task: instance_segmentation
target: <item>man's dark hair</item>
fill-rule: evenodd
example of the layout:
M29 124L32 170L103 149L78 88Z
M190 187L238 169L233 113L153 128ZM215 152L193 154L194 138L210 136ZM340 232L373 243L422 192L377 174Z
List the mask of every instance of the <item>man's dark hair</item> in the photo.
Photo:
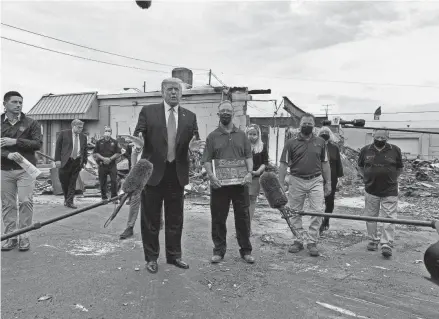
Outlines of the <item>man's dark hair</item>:
M313 114L309 113L306 113L302 115L300 119L301 122L303 118L312 118L315 123L315 116Z
M19 92L15 91L11 91L7 92L4 96L4 102L8 102L11 97L16 96L23 98L21 94Z

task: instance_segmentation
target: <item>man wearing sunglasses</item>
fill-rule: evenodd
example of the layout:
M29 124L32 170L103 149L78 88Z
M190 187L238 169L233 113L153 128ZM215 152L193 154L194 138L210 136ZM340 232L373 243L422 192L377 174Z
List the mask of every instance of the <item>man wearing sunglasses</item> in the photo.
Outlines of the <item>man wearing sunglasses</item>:
M389 136L389 132L382 129L378 129L373 133L374 142L370 145L366 145L360 152L358 163L359 169L365 184L365 216L378 217L380 214L382 217L395 219L397 218L398 198L398 179L403 169L402 157L400 148L392 144L388 143ZM395 231L395 224L383 224L381 230L381 238L377 237L377 222L366 222L368 235L371 241L367 245L368 251L377 251L379 242L381 245L381 252L384 257L388 257L392 256L392 249L394 241Z

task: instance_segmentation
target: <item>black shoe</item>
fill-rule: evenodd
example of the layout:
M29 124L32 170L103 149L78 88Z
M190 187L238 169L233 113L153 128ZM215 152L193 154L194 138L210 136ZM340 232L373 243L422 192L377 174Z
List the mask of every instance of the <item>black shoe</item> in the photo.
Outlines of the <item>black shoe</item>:
M211 259L211 263L215 264L221 262L223 259L223 257L219 255L213 255Z
M20 238L19 245L19 250L22 251L26 251L30 249L30 242L28 238L22 238L21 240Z
M255 260L253 256L249 254L243 256L242 257L247 263L252 264L256 261Z
M1 250L2 251L9 251L13 249L18 246L18 240L15 238L11 239L7 239L5 243L2 245Z
M151 262L147 262L146 267L147 271L151 273L157 273L158 271L158 266L157 261L149 261Z
M77 209L77 205L76 207L73 203L66 203L66 207L74 209Z
M174 260L168 260L167 262L168 264L172 264L180 268L185 269L189 269L189 265L183 261L182 262L181 258L178 258Z
M133 236L133 227L127 227L124 232L120 235L120 239L122 239L122 240L130 237Z

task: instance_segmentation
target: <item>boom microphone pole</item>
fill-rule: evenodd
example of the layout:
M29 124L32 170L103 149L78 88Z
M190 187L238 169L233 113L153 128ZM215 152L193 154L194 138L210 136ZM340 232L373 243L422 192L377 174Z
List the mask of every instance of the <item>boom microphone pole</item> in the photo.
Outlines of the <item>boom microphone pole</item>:
M439 221L429 221L407 220L381 218L351 215L332 214L320 213L311 213L300 211L296 211L287 206L288 200L283 189L282 188L279 181L273 172L264 172L260 178L260 184L266 196L268 202L271 208L279 209L282 214L282 217L286 219L293 233L294 235L296 230L291 227L288 218L299 215L304 215L345 219L371 221L387 223L411 225L426 227L431 227L437 230L439 235ZM430 273L432 282L439 284L439 241L434 244L430 245L424 254L424 263L429 273Z
M122 199L118 206L116 206L112 214L103 227L107 227L110 222L114 219L120 210L127 198L135 192L139 192L143 189L152 173L154 165L145 159L140 159L133 167L127 176L123 187L124 193L107 200L103 200L95 204L83 208L77 209L68 213L43 222L37 222L29 226L1 236L1 241L3 241L21 234L41 228L41 227L58 221L78 214L109 203Z

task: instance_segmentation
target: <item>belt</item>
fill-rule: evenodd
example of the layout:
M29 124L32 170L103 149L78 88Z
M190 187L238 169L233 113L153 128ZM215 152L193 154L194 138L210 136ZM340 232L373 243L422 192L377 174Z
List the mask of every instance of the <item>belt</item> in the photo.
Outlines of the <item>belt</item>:
M305 180L309 180L319 177L321 174L322 173L318 173L313 175L307 176L302 176L292 175L294 176Z

